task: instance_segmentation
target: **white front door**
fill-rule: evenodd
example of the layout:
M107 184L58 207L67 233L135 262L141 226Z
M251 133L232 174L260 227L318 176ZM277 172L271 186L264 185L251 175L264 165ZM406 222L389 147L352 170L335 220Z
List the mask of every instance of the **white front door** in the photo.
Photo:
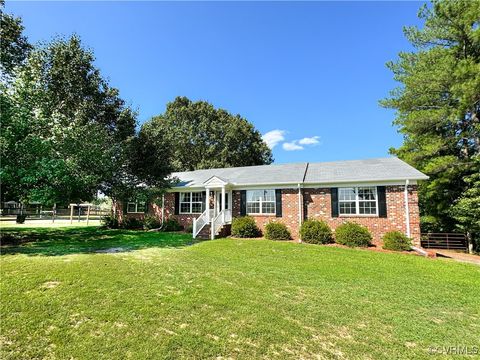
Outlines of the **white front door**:
M220 191L216 191L215 194L215 217L221 210L221 202L222 192ZM225 209L229 210L231 209L230 192L226 191L225 194Z

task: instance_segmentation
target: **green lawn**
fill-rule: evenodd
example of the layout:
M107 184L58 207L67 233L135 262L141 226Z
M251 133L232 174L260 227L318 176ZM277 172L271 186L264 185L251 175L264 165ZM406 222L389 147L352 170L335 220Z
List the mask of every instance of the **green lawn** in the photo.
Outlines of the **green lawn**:
M98 359L191 358L372 358L432 358L428 351L429 346L478 346L480 342L480 266L399 254L379 253L361 250L258 240L237 240L227 239L194 243L189 235L100 229L95 227L54 229L22 229L20 233L37 241L14 247L3 246L1 260L1 358ZM112 247L124 249L114 254L94 252Z

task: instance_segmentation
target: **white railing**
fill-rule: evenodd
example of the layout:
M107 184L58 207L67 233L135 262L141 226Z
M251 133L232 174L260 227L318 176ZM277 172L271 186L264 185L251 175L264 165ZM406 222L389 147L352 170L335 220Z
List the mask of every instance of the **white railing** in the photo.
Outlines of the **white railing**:
M224 219L224 223L228 224L231 223L232 219L232 211L227 209L227 210L224 211L225 215Z
M231 210L224 210L220 212L219 212L217 216L211 220L211 239L213 240L222 226L228 223L231 223L232 217L232 215Z
M216 217L212 219L211 224L211 237L212 241L214 239L217 232L221 227L223 225L222 220L223 211L221 211Z
M208 224L213 215L213 210L206 209L198 218L194 218L193 221L193 238L197 238L196 237L206 224Z

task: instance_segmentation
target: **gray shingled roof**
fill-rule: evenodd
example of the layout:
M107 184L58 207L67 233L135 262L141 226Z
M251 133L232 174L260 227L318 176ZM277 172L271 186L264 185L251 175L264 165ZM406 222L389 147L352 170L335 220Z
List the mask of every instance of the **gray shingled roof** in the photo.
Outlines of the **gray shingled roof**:
M279 184L297 184L302 183L307 163L293 163L291 164L269 165L241 167L214 169L199 170L187 172L181 172L173 173L172 176L178 178L181 182L176 186L202 187L205 181L214 176L219 177L234 185Z
M429 177L396 157L375 159L314 163L296 163L288 164L212 169L173 173L172 176L181 180L177 187L202 187L205 181L214 176L221 178L236 186L247 185L288 184L309 183L311 184L374 181L413 180L423 180Z
M405 162L395 157L383 158L360 160L343 161L319 163L310 163L307 172L305 179L305 183L328 183L345 182L368 181L410 180L421 180L428 179L428 177Z

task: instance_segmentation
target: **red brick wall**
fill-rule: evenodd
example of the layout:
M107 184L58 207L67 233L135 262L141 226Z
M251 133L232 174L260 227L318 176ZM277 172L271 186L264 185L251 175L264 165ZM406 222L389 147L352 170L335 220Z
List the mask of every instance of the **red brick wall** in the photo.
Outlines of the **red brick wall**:
M282 189L282 217L276 217L275 214L259 216L252 216L255 220L259 229L263 232L266 224L270 222L280 222L285 224L290 231L293 239L299 239L299 227L298 204L298 189ZM233 190L232 217L240 217L240 191Z
M172 218L170 217L178 219L179 224L185 227L191 226L193 223L193 218L197 218L200 214L179 214L175 215L175 193L166 193L164 196L165 205L164 210L164 215L165 219ZM148 208L148 214L155 215L160 221L162 218L162 206L155 203L149 203ZM123 218L123 206L121 202L117 202L114 206L116 207L118 217L121 222ZM126 215L129 217L144 218L145 214L142 213L136 214L131 213ZM211 207L213 207L213 194L211 193L210 197Z
M158 219L161 220L161 206L159 206L155 204L149 204L148 207L148 212L147 214L143 213L128 213L124 214L123 206L123 202L119 201L115 202L114 201L113 209L114 207L114 212L117 216L120 222L122 222L125 214L128 218L133 218L142 219L148 214L157 216Z
M172 217L177 219L180 224L184 227L192 226L194 218L198 218L201 214L179 214L175 215L175 193L165 193L165 219ZM213 194L211 191L210 196L210 205L213 209ZM161 209L159 206L157 212L161 215Z
M386 188L387 218L381 218L377 216L340 216L333 219L331 215L331 199L330 188L317 189L307 188L304 189L304 217L309 218L323 220L327 222L333 230L339 225L347 221L351 221L367 227L373 235L373 242L380 245L382 236L388 231L397 230L406 233L405 203L404 200L404 186L387 186ZM411 235L417 245L419 245L420 237L420 231L417 186L409 186L409 200L410 223Z
M387 215L386 219L375 216L342 216L332 219L331 212L331 203L330 188L303 188L303 217L325 220L333 230L339 225L347 221L355 222L367 227L373 235L375 244L380 244L382 236L389 231L396 230L406 233L406 226L404 196L404 186L386 186ZM265 225L270 221L284 223L289 229L293 239L299 240L298 189L282 189L282 218L274 215L252 216L261 230L264 231ZM419 245L420 237L420 219L419 215L417 186L409 186L409 195L410 225L411 235L416 245ZM184 228L193 224L193 220L200 214L183 214L175 215L175 197L174 193L166 193L165 198L165 207L164 211L165 219L175 217ZM240 190L233 190L232 217L240 217ZM149 204L149 212L161 219L161 207L155 204ZM117 210L121 218L122 207L118 205ZM130 214L127 216L143 217L143 214ZM213 205L213 194L211 194L211 202Z

